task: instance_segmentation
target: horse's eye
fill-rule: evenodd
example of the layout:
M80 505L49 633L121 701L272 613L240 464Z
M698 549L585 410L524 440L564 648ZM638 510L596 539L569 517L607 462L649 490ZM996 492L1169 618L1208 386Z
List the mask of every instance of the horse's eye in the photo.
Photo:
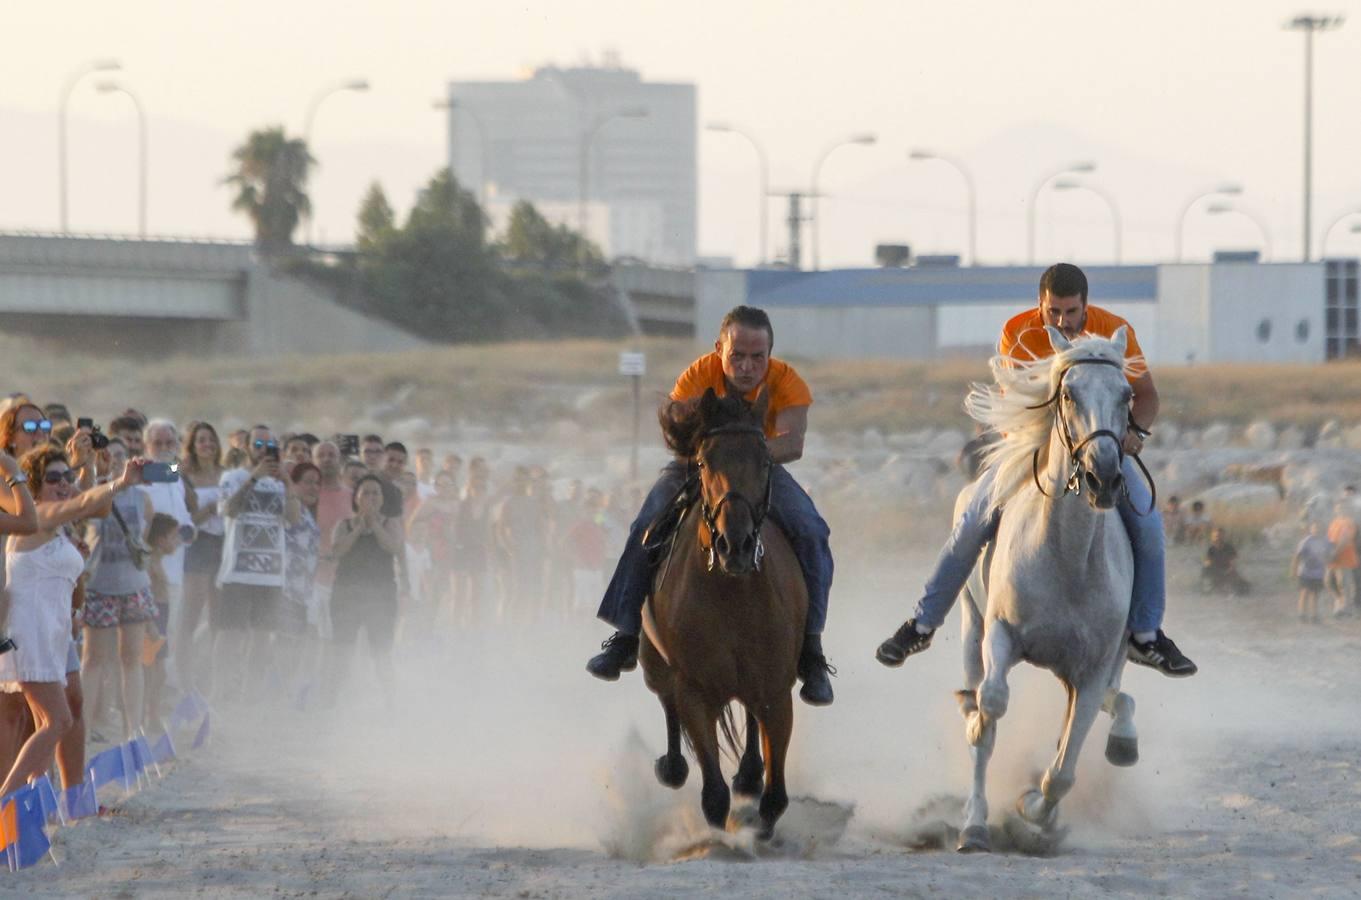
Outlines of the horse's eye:
M1069 391L1065 390L1062 395L1062 400L1065 402L1072 403L1072 396Z

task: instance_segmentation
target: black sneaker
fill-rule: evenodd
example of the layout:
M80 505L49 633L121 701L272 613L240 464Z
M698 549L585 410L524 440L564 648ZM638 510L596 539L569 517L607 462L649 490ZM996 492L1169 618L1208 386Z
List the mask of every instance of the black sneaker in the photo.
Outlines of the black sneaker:
M17 644L10 636L0 636L0 655L11 651L17 649Z
M882 643L876 653L876 659L884 665L892 667L900 666L908 656L919 652L929 647L933 638L934 630L924 634L917 631L915 619L910 619L899 628L892 637Z
M1169 677L1188 677L1197 673L1198 667L1178 649L1174 642L1159 628L1153 641L1140 643L1130 636L1127 655L1129 661L1156 669Z
M635 670L638 660L639 638L635 635L629 635L622 632L617 632L601 644L603 652L593 657L587 664L587 671L595 677L609 681L618 680L621 672Z
M801 653L798 669L798 674L803 683L799 696L807 703L814 706L828 706L835 700L830 678L837 670L829 664L821 648L820 635L807 635Z

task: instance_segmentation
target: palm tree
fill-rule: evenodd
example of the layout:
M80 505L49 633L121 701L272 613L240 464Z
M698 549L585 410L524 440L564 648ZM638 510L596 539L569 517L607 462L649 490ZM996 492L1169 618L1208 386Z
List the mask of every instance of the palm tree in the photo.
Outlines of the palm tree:
M232 186L236 192L231 208L249 216L255 227L257 247L266 254L287 250L293 246L292 235L302 217L310 212L310 202L305 189L310 171L315 162L302 139L288 139L281 125L252 132L244 143L233 152L235 170L223 179L223 183Z

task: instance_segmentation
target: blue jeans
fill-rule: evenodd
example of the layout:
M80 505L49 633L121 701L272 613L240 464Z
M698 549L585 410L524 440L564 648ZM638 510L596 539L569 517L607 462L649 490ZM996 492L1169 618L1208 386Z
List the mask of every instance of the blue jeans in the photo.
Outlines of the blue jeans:
M806 629L807 634L821 634L825 624L834 567L829 545L830 530L808 495L782 465L772 467L770 518L782 529L800 562L809 594L809 608ZM631 525L627 542L598 610L598 617L626 634L637 635L641 629L641 610L651 587L653 572L642 544L642 533L678 492L686 477L685 463L674 461L663 468L660 478L646 497L639 513Z
M1160 510L1155 509L1147 515L1139 515L1150 507L1152 499L1148 484L1131 458L1125 457L1122 470L1129 492L1129 499L1120 503L1117 508L1131 541L1134 571L1129 627L1134 633L1155 631L1161 626L1165 609L1165 538ZM996 536L1001 510L988 514L991 476L985 472L971 501L961 514L940 554L935 570L928 580L914 614L918 623L932 629L940 627L972 571L985 544Z

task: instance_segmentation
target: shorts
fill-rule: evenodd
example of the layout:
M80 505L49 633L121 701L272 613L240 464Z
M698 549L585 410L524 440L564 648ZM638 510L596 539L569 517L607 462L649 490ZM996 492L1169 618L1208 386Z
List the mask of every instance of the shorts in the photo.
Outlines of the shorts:
M101 594L87 589L83 613L84 623L87 627L104 628L144 623L156 618L156 606L150 589L144 589L131 594L115 595Z
M194 541L186 547L184 559L184 572L189 573L214 576L219 572L223 551L224 536L199 532Z
M1298 580L1299 587L1303 590L1317 593L1322 591L1324 587L1324 581L1320 578L1309 578L1301 576Z
M251 585L230 583L222 585L210 611L210 624L216 630L275 630L278 617L278 609L282 601L282 588L275 586Z
M361 584L338 585L333 588L331 604L332 639L339 644L352 644L357 640L359 631L364 629L370 649L391 648L395 638L397 603L392 583L385 580L382 585L369 586Z

